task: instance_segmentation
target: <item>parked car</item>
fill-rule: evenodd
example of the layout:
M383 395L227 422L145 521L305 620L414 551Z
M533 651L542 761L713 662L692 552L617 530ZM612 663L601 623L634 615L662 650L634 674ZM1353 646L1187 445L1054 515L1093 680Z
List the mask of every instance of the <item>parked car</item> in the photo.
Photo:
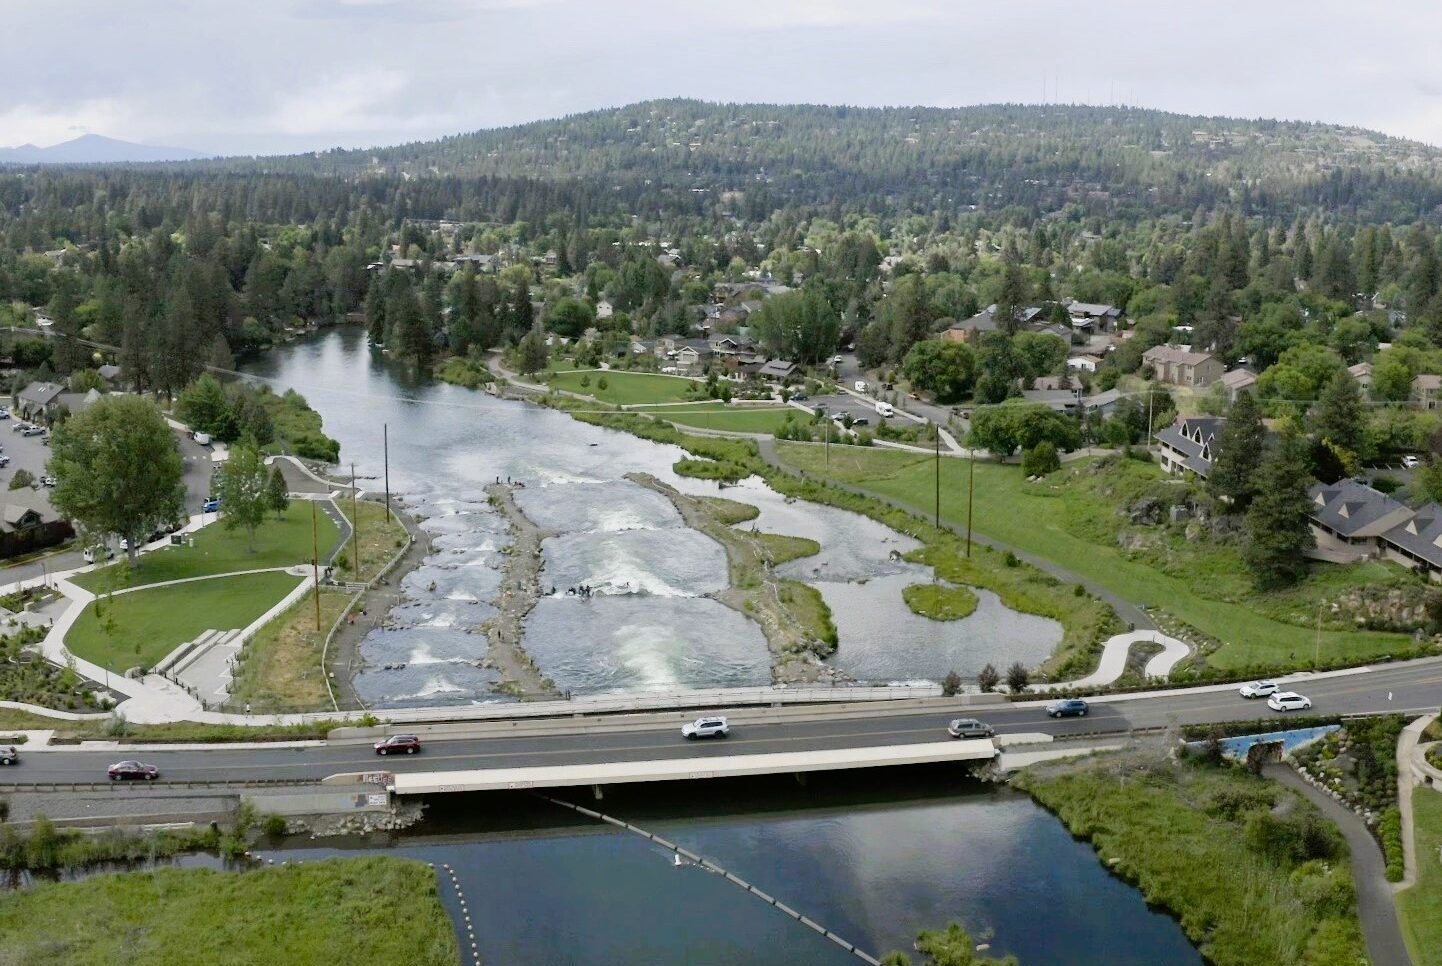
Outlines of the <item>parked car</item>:
M1287 691L1273 694L1267 701L1268 707L1276 711L1283 712L1291 710L1303 710L1312 708L1312 701L1299 693Z
M56 477L47 475L40 477L40 484L45 487L55 487L57 483Z
M882 417L889 418L894 415L894 408L890 403L882 401L878 401L875 407L877 413Z
M1049 703L1046 707L1046 712L1050 717L1059 718L1069 716L1085 716L1089 710L1087 702L1081 699L1065 699Z
M1239 689L1239 694L1244 698L1250 699L1264 697L1276 693L1280 688L1272 681L1261 680L1252 682L1242 685Z
M858 392L865 392L867 388L867 383L863 380L857 380L854 385L855 390Z
M11 430L13 432L21 432L29 425L22 421L17 421L12 423Z
M210 434L202 432L196 432L194 435L194 440L198 445L205 446L211 445L212 441Z
M854 418L852 422L852 426L864 426L869 425L869 418L863 415Z
M954 738L988 738L994 736L994 728L974 718L959 718L951 721L948 726L948 733Z
M18 765L19 761L19 757L18 752L15 746L11 745L9 746L0 746L0 766Z
M41 427L34 425L27 425L22 431L22 436L27 437L37 436L42 434L46 431Z
M805 401L809 398L805 392L795 392L790 395L790 401Z
M10 461L10 457L0 454L0 467L6 467Z
M725 738L729 735L729 723L725 717L717 716L713 717L702 717L693 722L683 725L681 730L684 738L691 739L714 737Z
M421 750L421 742L418 736L411 734L395 734L376 742L373 746L376 754L383 756L394 753L415 754Z
M838 355L833 358L832 362L833 366L840 366L843 362L843 356Z
M1401 462L1402 466L1407 469L1415 469L1422 465L1422 461L1420 457L1410 454L1402 457Z
M220 502L219 498L209 497L202 503L202 512L208 513L211 512L218 512L220 506Z
M133 760L126 760L111 765L107 770L107 777L113 781L137 779L142 780L155 780L159 775L159 770L157 766Z
M9 419L11 415L8 409L0 408L0 420L4 420Z

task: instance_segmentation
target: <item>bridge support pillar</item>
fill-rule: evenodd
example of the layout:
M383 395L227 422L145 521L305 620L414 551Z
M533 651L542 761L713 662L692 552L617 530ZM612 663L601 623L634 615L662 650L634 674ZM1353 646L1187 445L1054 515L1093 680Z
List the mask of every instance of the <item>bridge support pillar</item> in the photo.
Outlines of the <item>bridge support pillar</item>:
M594 799L599 801L603 799L603 790L601 785L593 783L592 788Z
M798 785L803 786L807 786L807 775L803 772L797 772L793 774Z

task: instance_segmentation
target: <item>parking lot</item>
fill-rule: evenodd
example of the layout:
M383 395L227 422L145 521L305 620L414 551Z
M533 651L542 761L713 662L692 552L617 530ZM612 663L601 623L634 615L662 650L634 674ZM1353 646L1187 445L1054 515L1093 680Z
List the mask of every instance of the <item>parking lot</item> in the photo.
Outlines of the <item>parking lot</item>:
M839 413L850 413L854 420L863 418L867 421L864 425L875 425L879 418L874 403L870 403L849 394L840 393L817 397L806 401L802 404L813 409L824 409L826 416L830 418Z

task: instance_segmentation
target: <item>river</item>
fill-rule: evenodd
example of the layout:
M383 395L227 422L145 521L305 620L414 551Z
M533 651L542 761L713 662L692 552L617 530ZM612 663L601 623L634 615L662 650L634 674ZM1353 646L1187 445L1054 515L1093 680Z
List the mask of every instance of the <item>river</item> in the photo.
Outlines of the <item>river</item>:
M759 529L816 539L822 551L787 565L783 573L816 586L831 608L841 641L833 665L864 682L937 681L952 669L969 678L985 664L1040 663L1060 641L1061 627L1054 621L1008 610L992 593L980 591L977 612L960 622L940 623L913 615L900 598L904 585L932 579L931 569L891 558L915 545L910 539L856 513L786 500L755 478L736 488L676 476L670 468L682 451L576 421L563 413L415 377L410 369L367 347L362 330L351 326L281 347L246 365L246 373L303 393L342 447L342 458L378 489L383 468L382 427L389 425L391 485L433 537L433 554L403 581L409 599L363 641L356 691L369 705L395 707L498 701L496 672L475 665L486 653L485 637L470 632L492 615L507 538L505 524L486 502L483 487L499 478L522 481L517 503L534 522L559 534L545 542L543 582L558 591L541 599L527 620L522 644L559 688L576 694L765 684L771 681L769 650L757 624L705 595L725 585L725 550L705 535L689 529L666 499L623 478L630 471L648 472L688 493L726 496L759 506ZM566 596L565 588L581 583L597 588L587 599Z

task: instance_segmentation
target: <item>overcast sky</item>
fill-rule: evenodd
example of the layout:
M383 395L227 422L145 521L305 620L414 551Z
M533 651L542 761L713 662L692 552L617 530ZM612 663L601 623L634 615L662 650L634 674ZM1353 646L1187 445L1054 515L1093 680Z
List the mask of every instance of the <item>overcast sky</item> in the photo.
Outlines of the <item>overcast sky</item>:
M7 69L0 105L0 145L55 143L85 133L220 153L267 153L396 143L669 96L745 101L954 106L1002 101L1123 102L1183 112L1352 123L1442 145L1442 4L1432 0L1170 0L671 0L104 0L6 3Z

